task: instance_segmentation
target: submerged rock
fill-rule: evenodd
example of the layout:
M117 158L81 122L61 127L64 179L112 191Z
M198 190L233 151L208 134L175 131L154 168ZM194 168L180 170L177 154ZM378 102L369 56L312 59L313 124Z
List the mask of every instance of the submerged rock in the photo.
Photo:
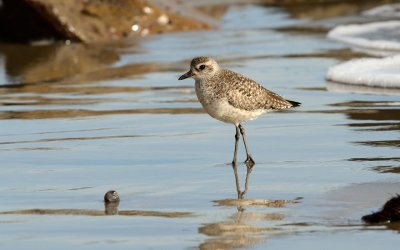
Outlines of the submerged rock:
M127 37L141 36L149 34L177 31L205 29L212 27L211 23L207 23L205 19L199 20L188 16L184 16L180 13L185 13L189 14L195 10L185 10L182 6L182 11L174 13L165 7L162 8L155 4L142 0L71 0L67 1L63 0L3 0L0 4L0 36L3 40L20 41L29 41L45 39L70 40L72 41L93 42L115 40Z

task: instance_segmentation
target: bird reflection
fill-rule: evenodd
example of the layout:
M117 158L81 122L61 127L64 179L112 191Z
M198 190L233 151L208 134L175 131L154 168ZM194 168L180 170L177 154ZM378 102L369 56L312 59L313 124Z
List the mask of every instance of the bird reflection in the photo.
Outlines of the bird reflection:
M280 200L250 199L243 199L248 190L248 183L252 168L247 166L246 181L244 191L241 191L236 164L233 168L235 176L235 181L238 194L238 199L227 199L214 201L217 206L232 207L236 208L232 215L227 218L220 221L205 224L199 227L199 233L208 236L197 248L206 250L211 249L229 249L246 248L261 244L268 238L268 233L273 233L278 231L279 229L272 225L274 221L280 221L284 219L284 215L278 213L262 212L262 210L250 211L245 210L248 207L257 207L272 208L283 207L289 203L293 203L296 201Z
M199 249L232 249L250 247L261 243L266 240L266 235L260 235L261 232L275 231L275 228L254 226L249 223L250 221L269 220L268 214L263 215L261 214L254 214L254 219L252 213L246 214L244 209L241 207L237 207L238 209L234 215L226 220L218 222L205 224L199 228L199 233L209 236L206 240L199 245ZM280 220L282 217L278 216L276 219Z
M248 191L248 186L249 180L254 164L253 162L246 162L246 166L247 170L245 180L245 189L242 191L241 191L239 178L238 173L238 168L236 162L231 164L233 165L232 166L235 178L235 182L237 193L238 200L239 199L243 199L245 195Z

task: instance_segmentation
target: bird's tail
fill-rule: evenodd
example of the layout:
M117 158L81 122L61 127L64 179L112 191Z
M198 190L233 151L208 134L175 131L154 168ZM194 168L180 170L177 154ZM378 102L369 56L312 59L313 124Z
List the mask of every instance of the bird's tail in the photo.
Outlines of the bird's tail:
M292 106L293 107L297 107L301 105L301 103L299 102L289 100L285 100L288 101Z

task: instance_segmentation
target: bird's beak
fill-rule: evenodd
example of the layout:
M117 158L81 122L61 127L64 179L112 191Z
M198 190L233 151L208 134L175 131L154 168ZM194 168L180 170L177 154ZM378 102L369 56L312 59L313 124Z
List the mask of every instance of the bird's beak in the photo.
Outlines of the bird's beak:
M190 70L184 74L181 76L180 76L178 80L182 80L193 76L194 75L192 71L193 70Z

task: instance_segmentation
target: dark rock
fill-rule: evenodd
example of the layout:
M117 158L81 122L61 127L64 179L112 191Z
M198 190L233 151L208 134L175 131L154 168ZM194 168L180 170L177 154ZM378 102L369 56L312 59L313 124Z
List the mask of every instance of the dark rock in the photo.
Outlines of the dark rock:
M104 197L104 202L109 203L116 203L120 201L120 198L117 192L113 190L111 190L107 192Z
M0 10L0 37L2 40L19 41L30 41L42 39L63 40L79 41L88 43L93 42L116 40L127 37L141 36L149 34L178 31L204 29L212 27L211 23L174 13L166 8L161 8L157 5L141 0L73 0L67 1L63 0L4 0ZM181 11L182 14L188 11Z
M24 3L20 0L3 0L3 3L0 9L0 36L1 40L21 41L26 40L30 40L45 39L52 38L59 39L63 38L62 36L52 25L42 18L39 17L37 11L31 5Z
M377 223L390 222L400 221L400 195L397 196L392 198L386 202L382 209L378 212L363 216L362 219L365 222L373 224Z

